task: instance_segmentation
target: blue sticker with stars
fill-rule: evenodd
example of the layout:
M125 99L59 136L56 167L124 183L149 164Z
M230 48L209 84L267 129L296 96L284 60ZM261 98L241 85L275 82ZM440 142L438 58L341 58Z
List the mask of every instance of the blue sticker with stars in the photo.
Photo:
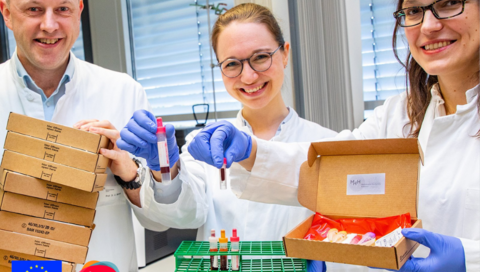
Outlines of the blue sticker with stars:
M12 261L12 272L62 272L62 262L60 261Z

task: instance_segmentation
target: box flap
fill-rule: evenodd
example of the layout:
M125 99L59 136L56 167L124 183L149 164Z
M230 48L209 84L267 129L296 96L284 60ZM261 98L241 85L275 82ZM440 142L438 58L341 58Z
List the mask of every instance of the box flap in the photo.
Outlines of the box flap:
M316 142L311 143L308 154L308 161L310 166L312 166L314 161L319 155L328 156L355 155L393 154L420 154L423 163L423 153L417 140L413 138L402 138L400 139L383 139L361 140L338 141Z
M312 143L309 152L309 167L302 165L299 184L299 202L310 210L313 202L313 195L316 195L315 211L328 216L351 217L384 217L409 213L413 219L417 219L417 200L420 151L416 139L384 139L380 140L367 140ZM380 176L384 181L384 192L373 194L368 192L357 195L351 194L352 186L352 175L373 176ZM370 186L371 184L362 181L361 186ZM318 185L311 185L316 177ZM349 186L350 194L346 194ZM309 192L309 188L317 192Z
M317 199L318 173L319 173L320 161L316 159L314 167L309 166L307 160L301 165L299 181L298 188L298 193L297 197L300 204L305 207L311 210L311 211L315 211L316 207Z

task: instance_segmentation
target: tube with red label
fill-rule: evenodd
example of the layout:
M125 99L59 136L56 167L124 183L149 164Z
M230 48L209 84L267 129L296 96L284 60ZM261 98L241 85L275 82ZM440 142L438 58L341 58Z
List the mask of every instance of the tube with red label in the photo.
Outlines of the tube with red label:
M166 129L164 125L163 127L163 122L161 117L157 117L157 130L156 134L157 138L157 143L159 160L162 179L162 183L167 183L171 181L170 169L169 160L168 148L166 134Z

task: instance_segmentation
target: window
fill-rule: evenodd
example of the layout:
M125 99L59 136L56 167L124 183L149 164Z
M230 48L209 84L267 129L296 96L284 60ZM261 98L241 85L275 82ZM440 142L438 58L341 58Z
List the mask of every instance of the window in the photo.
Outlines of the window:
M392 46L392 38L395 21L393 17L393 13L396 8L396 1L390 0L361 0L362 55L363 77L363 84L365 107L365 118L372 114L373 110L376 106L381 105L386 98L400 93L405 90L405 73L403 68L394 56ZM400 59L404 60L407 52L408 46L402 44L403 38L399 36L398 44Z
M242 105L228 94L223 84L221 72L217 67L213 69L213 82L212 80L211 57L212 53L213 64L217 63L216 57L210 47L208 19L207 9L205 9L206 1L184 0L130 0L130 4L132 25L134 72L136 79L144 88L155 115L160 116L177 127L189 127L195 125L192 112L192 104L208 104L210 113L209 118L214 118L215 105L217 113L222 113L218 118L234 118L237 112ZM209 1L209 4L220 10L224 8L228 9L234 6L234 0L225 0L221 1ZM218 17L214 10L210 10L210 30ZM206 112L206 107L196 107L196 112Z

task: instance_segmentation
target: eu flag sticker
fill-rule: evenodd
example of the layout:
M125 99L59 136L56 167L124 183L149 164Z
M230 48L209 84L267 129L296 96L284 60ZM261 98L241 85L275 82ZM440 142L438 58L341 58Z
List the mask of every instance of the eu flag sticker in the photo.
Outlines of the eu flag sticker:
M62 262L60 261L12 261L12 272L62 272Z

